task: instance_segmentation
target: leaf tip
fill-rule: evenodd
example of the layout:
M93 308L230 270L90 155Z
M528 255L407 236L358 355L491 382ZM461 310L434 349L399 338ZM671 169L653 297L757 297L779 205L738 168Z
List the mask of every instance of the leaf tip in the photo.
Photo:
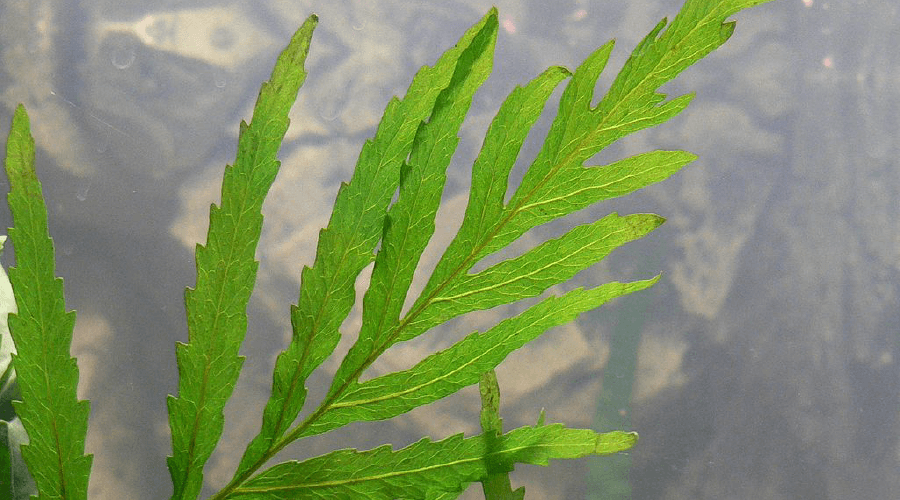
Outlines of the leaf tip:
M633 431L614 431L603 433L598 435L594 450L594 454L603 455L612 454L632 448L638 442L638 433Z
M26 121L28 118L27 112L23 103L19 103L16 107L14 114L14 120L24 118Z

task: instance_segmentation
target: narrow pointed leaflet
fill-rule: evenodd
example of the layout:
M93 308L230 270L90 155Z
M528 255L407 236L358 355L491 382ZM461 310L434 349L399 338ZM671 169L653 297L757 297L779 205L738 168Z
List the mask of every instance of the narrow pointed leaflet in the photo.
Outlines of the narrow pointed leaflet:
M186 290L185 297L188 320L189 344L178 344L176 352L179 370L179 391L177 397L169 396L168 403L173 452L167 461L174 486L173 499L191 500L197 497L202 486L203 468L221 436L224 422L223 409L234 388L243 362L238 351L247 329L246 309L255 281L258 264L254 257L262 225L261 207L280 165L276 156L289 123L288 113L306 76L304 64L317 18L312 15L295 34L289 45L279 56L269 82L263 84L249 125L241 123L237 158L233 166L227 166L224 172L220 206L211 205L207 244L196 246L197 280L195 288Z
M15 226L8 231L16 252L16 266L8 269L18 312L8 315L8 325L18 353L12 357L22 400L12 403L28 434L29 444L22 447L22 455L40 493L39 498L74 500L86 499L92 456L84 454L90 403L77 400L78 367L69 353L76 313L66 311L62 279L55 277L55 255L47 224L47 211L43 201L42 189L36 175L34 161L34 141L30 133L29 120L24 107L19 105L15 111L7 145L5 167L11 190L7 198Z
M635 433L617 431L601 434L585 429L570 429L558 424L543 426L521 427L499 437L495 450L488 450L482 435L466 438L456 435L437 442L425 438L401 450L394 451L387 445L369 451L339 450L302 462L288 462L277 465L238 488L230 498L245 500L331 499L336 498L378 500L393 500L399 498L431 498L438 493L460 493L465 484L482 480L488 476L485 457L509 470L517 463L545 465L552 459L566 459L615 453L632 447L637 440Z

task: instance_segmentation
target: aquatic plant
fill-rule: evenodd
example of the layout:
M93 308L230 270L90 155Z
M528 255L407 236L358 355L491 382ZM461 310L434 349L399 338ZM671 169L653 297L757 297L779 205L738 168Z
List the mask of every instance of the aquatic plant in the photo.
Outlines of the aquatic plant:
M512 352L551 329L614 298L650 287L658 277L627 283L614 282L546 297L518 314L428 356L409 369L364 380L360 376L392 345L413 339L463 314L535 297L606 257L612 250L657 228L664 220L654 214L608 215L477 272L472 268L531 229L610 198L621 196L667 178L696 157L683 151L651 151L600 166L584 165L597 153L627 134L662 123L684 110L694 95L667 98L658 88L726 41L735 28L728 15L768 0L688 0L670 25L664 18L637 46L603 98L594 104L594 88L615 44L612 40L595 50L574 72L554 66L511 93L494 118L473 167L469 202L461 225L418 297L404 310L413 274L432 234L450 160L474 93L490 74L498 27L497 11L493 8L433 65L420 69L403 98L390 99L374 137L364 143L352 180L340 186L328 226L320 232L315 263L303 269L298 301L290 309L293 338L277 359L259 434L249 443L231 481L211 499L346 498L454 498L472 482L481 482L487 498L523 498L524 489L513 491L507 474L519 463L546 465L549 460L617 453L634 445L638 434L627 431L598 432L543 422L504 432L499 414L499 389L493 369ZM278 59L269 81L263 84L250 123L241 123L236 161L225 168L219 205L211 205L207 242L196 247L197 280L185 293L189 339L175 346L179 372L178 394L167 399L173 452L168 461L175 499L197 499L203 484L203 468L222 436L224 407L233 391L244 359L237 354L247 328L247 308L259 264L254 259L263 221L260 209L280 166L276 155L289 124L288 113L306 76L304 65L317 19L310 15ZM9 328L17 353L6 360L1 381L16 414L5 410L0 428L0 487L4 498L25 498L31 488L21 463L26 464L39 498L86 499L92 457L83 453L90 406L76 397L78 369L69 352L76 313L65 308L62 280L54 276L54 254L41 187L34 169L34 145L25 108L19 105L14 114L4 162L10 185L8 200L14 224L9 233L16 250L16 266L8 270L17 311L9 315ZM403 449L338 450L307 460L268 465L275 454L294 442L356 422L389 419L478 383L481 388L483 434L467 437L456 435L435 441L427 437ZM373 262L371 280L362 305L362 325L322 401L298 421L306 402L308 377L337 348L341 325L353 306L357 276ZM544 145L507 202L508 177L526 137L555 89L569 79ZM0 284L0 300L12 311L10 295Z

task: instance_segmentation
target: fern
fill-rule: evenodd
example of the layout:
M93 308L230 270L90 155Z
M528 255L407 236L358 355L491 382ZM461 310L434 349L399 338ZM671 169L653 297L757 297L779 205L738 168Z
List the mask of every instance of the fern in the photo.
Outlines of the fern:
M727 40L735 27L726 17L767 0L688 0L671 25L664 19L639 43L604 97L594 106L594 88L615 44L611 41L593 52L574 72L554 66L511 93L495 116L473 167L471 193L462 224L421 293L404 312L414 271L435 229L435 219L460 128L477 89L490 75L498 29L497 11L493 8L433 65L418 71L404 97L390 100L374 137L364 143L352 180L341 185L328 226L321 231L314 263L303 269L298 301L290 309L293 339L277 359L259 434L250 442L231 481L213 499L344 498L455 498L470 482L482 482L487 498L522 498L525 490L512 491L507 473L518 463L546 465L549 460L608 454L631 448L638 435L623 431L603 433L544 423L503 432L499 411L499 388L492 370L512 352L546 332L614 298L650 287L658 278L605 285L548 296L517 315L431 355L409 369L361 381L362 374L391 346L417 337L461 315L535 297L594 264L621 245L644 236L664 221L654 214L609 215L477 272L472 267L516 240L527 231L605 199L622 196L672 175L695 157L683 151L651 151L603 166L584 165L599 151L627 134L662 123L686 108L693 95L668 99L658 88ZM211 206L207 242L196 247L197 281L185 294L189 341L176 347L180 389L168 401L173 453L168 459L174 499L196 499L203 485L203 469L223 433L223 408L232 393L244 359L237 354L247 328L247 308L259 265L254 258L263 220L260 209L280 167L276 154L289 124L289 111L306 76L304 64L318 18L311 16L295 34L260 92L250 123L241 122L237 160L225 168L220 204ZM62 281L54 277L53 252L25 108L16 109L5 156L17 265L9 271L18 310L8 320L18 353L12 356L22 400L14 405L31 442L20 449L41 498L85 499L91 458L83 453L89 403L76 398L78 371L69 351L75 312L65 312ZM421 441L402 449L340 450L301 462L291 461L266 468L271 458L293 442L355 422L388 419L477 383L482 388L482 435ZM355 343L343 359L323 400L298 422L306 401L308 376L332 354L341 337L339 328L354 304L356 277L374 261L370 284L362 302L362 325ZM507 202L508 176L528 133L559 84L568 79L556 117L536 158ZM0 453L0 488L12 498L13 463L20 455L0 425L5 453ZM5 365L3 382L14 379Z

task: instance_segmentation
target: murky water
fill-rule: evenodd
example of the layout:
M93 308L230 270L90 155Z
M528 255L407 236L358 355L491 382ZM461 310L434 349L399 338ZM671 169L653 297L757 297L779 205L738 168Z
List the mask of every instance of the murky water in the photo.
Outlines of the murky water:
M738 16L737 32L724 48L665 88L672 96L696 90L695 103L672 122L623 141L601 156L606 160L655 148L691 150L701 158L665 183L575 216L581 222L612 211L661 213L669 222L655 233L616 252L606 262L576 278L577 286L665 273L662 282L647 293L630 411L623 409L643 438L631 454L633 499L833 499L892 498L900 490L897 345L900 250L898 152L898 8L888 1L778 0ZM14 103L26 103L39 147L38 160L69 305L79 312L76 330L82 396L93 400L88 450L95 455L90 498L156 499L168 494L166 395L177 388L173 342L186 339L182 289L194 282L192 246L204 238L209 204L217 200L222 166L233 160L239 120L248 117L259 87L292 32L310 12L321 16L308 63L310 74L292 114L280 175L266 205L259 277L244 354L249 357L227 416L224 441L207 468L208 492L227 482L246 443L256 433L270 383L271 366L288 335L287 305L295 301L301 266L312 262L318 229L326 224L338 184L349 177L362 141L371 136L389 96L402 93L418 66L431 63L492 5L479 0L435 2L134 2L68 3L35 0L5 3L0 14L0 131L5 136ZM500 1L501 29L494 74L475 99L450 176L434 247L423 263L430 266L462 216L470 166L488 122L507 93L553 63L573 67L608 38L618 38L604 83L645 33L676 8L668 2L648 1L603 3L579 1L564 4ZM618 306L611 305L511 356L500 372L506 426L532 425L543 406L550 420L577 426L593 426ZM353 426L283 454L303 458L337 447L369 448L387 441L401 446L424 434L436 437L477 430L477 397L472 390L390 422ZM534 499L592 498L591 470L605 463L600 459L523 469L514 475ZM375 371L403 368L462 334L491 324L512 310L503 308L454 322L446 333L394 348ZM323 392L333 361L310 381L312 401ZM354 314L343 328L352 333L360 320ZM539 134L522 156L537 152ZM521 248L549 234L538 231ZM4 205L0 221L10 221Z

